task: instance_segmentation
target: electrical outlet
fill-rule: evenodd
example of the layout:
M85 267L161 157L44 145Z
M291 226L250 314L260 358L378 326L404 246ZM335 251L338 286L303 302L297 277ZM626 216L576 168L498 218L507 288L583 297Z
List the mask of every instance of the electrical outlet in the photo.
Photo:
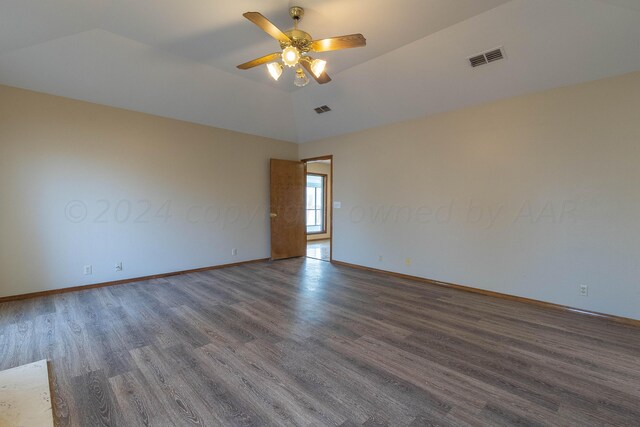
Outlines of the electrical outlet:
M405 261L405 265L410 266L412 261L411 258L406 258Z
M231 252L232 254L232 256L237 256L238 252L238 249L237 248L233 248Z
M84 275L91 275L92 273L92 265L85 265L84 268Z
M383 262L383 256L381 255L379 255L378 260L379 262Z
M586 285L580 285L579 287L579 291L581 296L588 296L588 286Z
M117 262L119 263L116 263L115 267L115 271L118 272L123 271L123 266L122 262Z

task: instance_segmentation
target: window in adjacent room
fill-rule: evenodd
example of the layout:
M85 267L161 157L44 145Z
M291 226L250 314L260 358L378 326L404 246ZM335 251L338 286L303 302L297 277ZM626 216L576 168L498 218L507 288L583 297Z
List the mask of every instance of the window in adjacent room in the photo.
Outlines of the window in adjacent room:
M319 174L307 173L306 198L306 218L307 234L319 234L326 233L326 209L325 205L326 195L326 181L327 175Z

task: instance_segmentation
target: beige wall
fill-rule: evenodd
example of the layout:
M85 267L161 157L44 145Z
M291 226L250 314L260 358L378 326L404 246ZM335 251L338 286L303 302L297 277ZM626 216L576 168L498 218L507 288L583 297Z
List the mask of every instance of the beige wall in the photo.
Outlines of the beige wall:
M587 309L640 319L640 133L640 72L628 75L526 96L301 145L300 158L334 154L334 201L343 204L334 211L333 257L337 260ZM589 296L580 296L578 290L581 284L589 285Z
M326 163L311 162L307 164L307 172L312 173L318 173L327 175L327 182L326 186L327 196L327 216L326 233L308 235L307 240L319 240L326 239L330 238L331 216L331 165Z
M5 296L268 257L269 253L268 216L268 158L297 159L298 147L294 144L22 90L0 85L0 296ZM93 265L93 275L83 275L83 266ZM125 271L115 272L115 264L121 260ZM232 248L238 248L238 256L232 256Z
M334 213L334 259L628 317L640 318L640 193L640 72L616 78L540 93L298 146L288 143L1 86L0 90L0 296L11 295L253 259L269 257L268 214L268 158L292 159L334 154L334 200L343 203ZM589 285L589 297L579 296L578 285ZM82 266L92 264L93 274L85 277ZM123 261L124 272L115 272L115 262Z

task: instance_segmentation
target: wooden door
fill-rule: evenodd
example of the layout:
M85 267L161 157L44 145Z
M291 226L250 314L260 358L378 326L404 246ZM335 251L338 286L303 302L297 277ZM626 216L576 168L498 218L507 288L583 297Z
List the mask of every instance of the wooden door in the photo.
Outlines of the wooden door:
M305 202L306 180L306 164L302 162L275 159L271 159L270 168L270 208L271 240L271 256L273 260L304 256L306 255L306 219Z

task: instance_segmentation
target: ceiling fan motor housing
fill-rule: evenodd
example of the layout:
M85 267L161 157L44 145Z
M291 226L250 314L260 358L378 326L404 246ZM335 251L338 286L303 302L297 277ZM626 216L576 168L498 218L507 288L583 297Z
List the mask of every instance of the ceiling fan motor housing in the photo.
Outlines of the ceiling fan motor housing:
M297 25L304 15L304 8L297 6L290 7L289 13L295 24L294 28L284 32L289 37L290 41L281 41L280 45L282 49L292 46L298 49L302 53L308 52L311 48L311 44L313 40L310 34L297 28Z
M289 46L293 46L297 48L301 53L308 52L311 48L312 38L310 34L304 31L296 29L293 29L283 32L289 37L290 41L282 42L280 44L282 49L283 49Z

